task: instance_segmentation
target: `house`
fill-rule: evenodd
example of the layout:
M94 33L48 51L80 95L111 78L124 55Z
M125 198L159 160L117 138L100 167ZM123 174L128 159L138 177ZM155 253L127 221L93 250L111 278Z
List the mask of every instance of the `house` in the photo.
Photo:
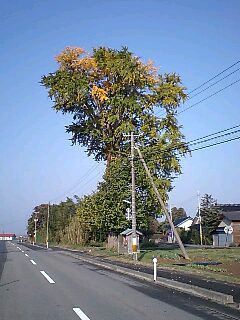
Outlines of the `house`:
M175 229L176 228L182 228L186 231L188 231L190 228L193 222L193 218L189 216L188 217L184 217L176 219L174 222Z
M213 240L213 246L229 246L232 244L236 244L234 245L240 246L240 205L221 205L222 213L222 220L218 226L217 229L212 232ZM226 228L224 227L232 227L232 233L225 233L224 229ZM234 208L237 209L239 210L235 211L234 212ZM224 211L224 210L228 210L229 211Z
M5 241L9 240L10 241L15 239L16 237L16 235L12 233L0 233L0 240L4 240Z
M187 217L185 217L177 218L173 223L176 229L177 228L184 229L186 231L190 230L190 226L191 227L193 222L193 218L189 216ZM176 240L175 238L172 230L169 230L168 235L168 242L171 243L175 242Z

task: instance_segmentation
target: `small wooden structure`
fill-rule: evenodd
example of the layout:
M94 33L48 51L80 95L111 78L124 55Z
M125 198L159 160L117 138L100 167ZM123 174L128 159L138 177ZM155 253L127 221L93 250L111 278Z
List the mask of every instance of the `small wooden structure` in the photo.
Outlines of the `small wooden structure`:
M121 254L132 254L132 242L133 230L131 229L125 229L118 237L118 253ZM136 232L137 238L137 248L139 248L139 237L143 235L141 232L137 230ZM140 252L139 249L138 252Z

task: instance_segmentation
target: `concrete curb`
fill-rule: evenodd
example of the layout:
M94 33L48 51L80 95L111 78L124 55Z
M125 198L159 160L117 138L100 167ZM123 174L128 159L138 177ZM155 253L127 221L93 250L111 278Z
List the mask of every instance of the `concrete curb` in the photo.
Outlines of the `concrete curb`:
M214 301L221 304L229 305L233 305L236 307L236 305L233 300L233 296L219 292L188 284L160 277L158 277L156 282L153 282L153 277L150 275L142 272L136 271L131 271L126 268L113 265L103 262L99 262L92 259L88 259L84 257L81 257L71 252L67 253L65 250L64 254L69 255L73 257L88 263L94 265L113 271L126 275L150 282L160 286L162 286L182 292L206 299ZM237 307L239 310L239 305Z

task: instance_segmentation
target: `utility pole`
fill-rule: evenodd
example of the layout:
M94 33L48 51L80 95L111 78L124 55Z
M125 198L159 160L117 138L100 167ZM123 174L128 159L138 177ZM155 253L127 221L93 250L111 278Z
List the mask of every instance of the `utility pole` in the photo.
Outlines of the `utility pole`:
M140 150L136 145L135 147L139 155L141 161L148 176L150 180L155 193L160 204L168 220L170 226L173 231L175 237L183 254L184 258L189 260L189 257L179 236L177 230L176 230L174 225L169 214L168 210L165 205L156 186L149 170L144 159Z
M37 236L37 229L36 225L38 220L37 217L36 213L35 216L34 222L35 224L34 238L34 243L33 244L37 243L36 242Z
M135 181L135 176L134 157L134 133L132 130L131 135L131 168L132 186L132 203L131 207L132 211L132 248L133 256L134 260L137 260L137 243L136 224L136 200Z
M47 220L47 224L46 237L46 246L48 250L49 247L49 221L50 207L50 201L48 204Z
M200 244L203 245L203 239L202 224L201 213L200 198L200 193L198 190L197 194L198 198L198 210L199 220L199 224L200 240Z

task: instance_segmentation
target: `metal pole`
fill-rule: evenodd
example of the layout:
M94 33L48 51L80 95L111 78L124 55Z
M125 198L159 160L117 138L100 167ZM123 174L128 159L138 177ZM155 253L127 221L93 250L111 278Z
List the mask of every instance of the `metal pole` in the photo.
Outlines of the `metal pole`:
M144 159L140 150L137 146L135 146L136 150L137 150L141 161L150 180L158 200L168 220L170 226L173 231L173 232L181 250L185 259L189 259L189 257L180 238L178 233L172 221L171 220L169 213L164 203L156 186L149 170Z
M36 224L38 220L37 218L34 219L35 225L34 238L34 243L33 244L37 243L36 242L37 236L37 231Z
M153 259L154 271L153 280L156 281L157 279L157 259L155 256Z
M132 248L133 256L134 260L137 260L137 243L136 224L136 205L135 186L135 177L134 158L134 133L132 130L131 135L131 167L132 185Z
M47 220L47 224L46 237L46 246L48 250L49 244L49 220L50 206L50 201L48 204Z
M199 219L199 223L200 239L200 244L203 245L203 238L202 225L201 212L200 197L200 193L199 191L197 192L198 198L198 207Z

